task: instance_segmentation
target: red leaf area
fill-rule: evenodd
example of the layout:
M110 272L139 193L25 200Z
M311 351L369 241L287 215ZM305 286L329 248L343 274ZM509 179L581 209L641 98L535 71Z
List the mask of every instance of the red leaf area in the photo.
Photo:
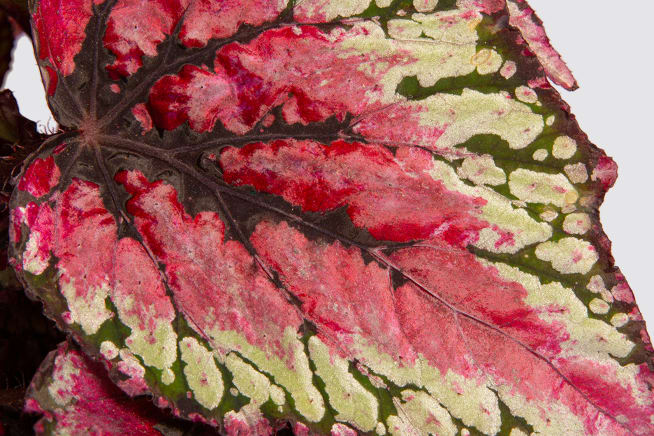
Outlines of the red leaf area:
M335 341L335 350L350 358L359 356L347 333L358 333L367 338L370 344L379 344L379 350L392 356L399 365L411 365L418 354L425 356L431 364L445 374L449 370L481 382L485 376L491 377L497 385L510 385L528 401L560 401L584 419L587 431L592 434L599 428L610 428L620 435L625 429L598 411L624 414L647 429L651 408L633 408L634 398L630 389L621 385L610 368L582 358L559 358L559 342L568 339L562 325L544 323L538 316L539 311L522 303L526 293L520 284L501 280L492 268L481 266L472 255L442 243L400 250L381 262L405 273L411 282L396 289L389 282L388 270L373 263L365 265L358 249L346 249L340 244L326 245L312 243L301 233L285 224L261 223L252 237L253 242L266 261L282 274L285 285L301 299L304 313L320 327L326 341ZM643 366L643 382L651 378ZM597 380L598 373L607 375L605 379ZM559 307L549 307L551 311L566 310Z
M372 141L376 140L394 145L413 145L457 155L457 150L443 150L436 142L449 126L449 121L441 124L421 122L420 115L429 110L418 102L408 102L389 97L380 81L391 68L418 62L412 53L402 49L365 55L346 47L349 41L370 35L371 30L365 26L355 26L349 30L339 29L326 33L313 26L297 25L268 30L248 44L234 43L228 44L218 50L211 71L205 66L184 65L177 74L164 76L155 83L150 92L146 106L155 125L161 129L172 130L187 122L192 129L201 132L211 131L219 123L232 133L241 134L249 132L257 125L270 126L275 120L272 109L280 106L283 122L289 125L320 122L332 117L344 122L348 115L355 117L349 126L353 133L359 134ZM447 19L449 26L461 21L472 23L479 16L469 10Z
M106 308L92 304L100 291L110 284L115 301L124 301L129 297L135 302L125 314L137 316L141 321L141 329L154 336L157 320L173 321L175 311L165 292L159 272L142 245L132 238L122 238L118 241L116 219L105 209L97 184L73 178L72 184L57 199L53 207L48 203L37 204L31 201L25 208L15 208L11 235L12 241L20 240L22 224L30 228L30 239L35 242L24 252L22 265L14 265L18 270L25 269L34 274L41 274L45 269L52 254L58 258L59 284L62 288L71 288L70 298L78 300L91 309L76 313L74 308L62 315L65 322L79 322L88 326L98 326L106 318ZM145 385L140 377L134 380L120 383L121 387L132 394L144 393ZM27 184L26 190L30 190L32 185Z
M44 386L37 386L39 377L31 386L27 396L26 411L45 415L34 427L37 435L50 434L46 430L49 422L56 421L58 431L67 434L89 434L109 436L121 436L127 434L141 436L153 436L162 434L154 427L167 418L146 399L131 400L117 387L112 383L102 365L93 361L69 345L64 343L47 357L41 367L41 371L50 377Z
M249 342L284 357L284 353L280 341L286 326L299 328L301 319L289 305L241 243L224 240L225 226L217 213L203 212L193 217L186 214L173 187L162 182L149 183L139 172L120 172L116 178L132 196L127 205L127 211L135 217L135 225L158 260L166 264L166 273L178 306L201 331L209 331L215 327L221 330L236 330L245 335ZM212 307L214 320L206 325L208 307Z
M365 34L365 30L342 31L327 35L315 27L297 26L268 31L248 45L230 44L217 52L213 73L195 66L185 66L178 75L167 76L158 81L152 89L148 105L156 125L171 130L187 121L195 131L211 131L218 120L229 130L239 134L247 132L273 107L283 104L284 119L289 124L300 122L304 124L323 120L332 115L342 118L348 113L359 114L365 109L375 109L369 102L373 97L352 99L342 97L365 89L378 97L382 90L376 78L390 67L377 67L374 76L359 72L361 61L353 62L334 46L347 39ZM408 55L395 56L391 65L409 61Z
M39 205L34 202L30 202L23 208L14 209L12 215L12 221L13 225L10 228L10 241L14 243L20 241L22 233L22 225L26 225L30 229L36 229L37 231L31 230L30 238L33 242L23 255L23 260L22 264L12 266L18 271L25 269L29 270L35 274L41 274L47 267L47 262L50 257L50 252L53 236L52 232L53 222L52 209L47 203ZM32 262L36 262L35 267L28 267Z
M39 58L43 60L49 59L52 65L56 68L65 76L71 75L75 68L74 56L79 52L86 37L84 30L92 15L91 4L101 4L104 0L78 0L74 1L62 0L56 0L45 2L40 2L38 10L33 14L33 26L39 35L37 47Z
M573 90L578 88L576 81L571 72L551 44L546 34L541 21L535 14L533 10L524 2L520 0L509 0L507 3L511 14L510 23L521 30L521 33L529 45L530 49L537 55L547 74L555 83L569 90Z
M107 68L113 78L123 77L135 73L142 65L142 57L158 55L157 45L163 41L184 18L179 34L180 41L187 47L204 47L211 38L223 38L231 36L241 24L260 25L267 21L274 20L285 7L285 2L278 0L253 0L246 3L236 0L219 1L201 0L194 1L188 0L158 1L145 2L130 0L121 0L114 7L107 23L107 31L104 37L104 45L116 55L116 61Z
M183 65L178 73L162 77L152 86L146 105L149 117L140 105L134 108L145 129L149 131L151 120L159 128L172 130L186 122L197 132L211 131L219 121L227 130L239 134L246 133L265 118L264 125L270 125L275 118L269 111L281 105L283 120L286 124L319 122L331 117L344 120L348 114L358 117L352 126L353 131L370 139L378 138L399 143L420 142L427 149L439 149L435 142L448 127L448 123L424 125L420 121L420 114L427 110L419 104L390 100L379 81L391 68L417 62L412 52L402 49L365 55L346 47L349 41L371 35L367 26L354 26L350 29L337 28L327 33L313 26L301 25L287 25L265 31L248 43L228 43L218 49L211 72L206 66ZM157 45L179 25L181 42L188 47L204 46L211 29L211 37L229 37L240 24L262 25L278 16L285 2L266 2L266 8L254 2L238 6L239 14L234 13L238 1L220 3L202 1L186 2L149 2L144 4L122 0L117 2L108 18L104 46L117 56L115 62L107 67L113 78L129 76L141 68L143 55L158 56ZM50 20L38 28L40 45L47 46L52 38L58 38L51 29L63 27L42 8L54 8L53 3L41 2L34 19ZM78 19L66 21L72 35L83 34L90 6L77 0ZM70 67L61 71L66 74L74 68L72 58L80 51L81 43L77 45L67 44L63 54L53 53L49 61L56 66L61 56L70 60ZM461 21L473 23L480 16L471 9L445 19L449 26ZM295 12L297 22L324 22L316 6L314 16Z
M416 148L400 147L394 155L382 146L338 141L325 145L310 141L279 140L269 144L259 143L250 144L242 148L226 148L220 158L225 181L235 185L250 185L259 190L279 195L289 202L301 206L305 211L320 212L346 206L348 214L356 226L367 229L375 239L404 242L438 236L453 244L466 244L477 237L477 232L488 224L476 218L479 208L485 204L485 200L450 192L427 172L433 167L433 159L428 152Z
M280 273L287 289L302 301L301 312L318 326L321 337L334 344L334 351L349 357L356 356L351 335L356 333L366 338L369 344L380 344L380 350L392 356L401 365L410 365L419 353L445 374L448 369L468 377L490 376L499 384L513 384L516 375L522 380L515 388L528 400L559 400L584 417L589 432L608 425L618 431L624 430L598 412L597 407L629 417L632 422L647 423L653 410L634 408L631 391L615 381L615 374L593 361L562 358L556 359L560 351L558 343L567 339L561 326L548 324L539 319L537 311L521 302L527 293L520 284L501 280L493 269L479 264L471 253L437 241L428 246L398 250L388 260L379 254L382 263L404 272L413 282L394 290L389 280L389 270L372 263L366 265L358 248L347 249L339 243L327 244L308 241L303 234L284 223L262 222L250 239L265 263ZM199 215L193 220L184 214L172 188L159 182L151 184L134 173L139 182L130 182L125 172L118 178L134 196L127 209L137 217L137 226L163 262L170 266L171 276L178 278L176 268L188 269L190 257L177 257L188 249L197 250L204 245L193 244L194 234L222 236L223 224L215 214ZM217 310L234 306L233 297L224 294L232 280L249 289L258 281L245 275L219 274L236 266L213 252L207 256L213 260L201 271L188 271L182 275L189 279L206 276L214 278L213 283L228 283L219 287L203 282L193 286L174 284L176 298L195 320L193 307L206 314L207 301ZM299 325L299 319L271 285L254 290L240 312L252 315L223 329L237 327L253 334L260 345L261 332L270 332L271 326ZM242 256L238 265L246 268L254 262L240 245L232 241L224 245ZM606 381L597 383L596 373L606 373ZM220 249L222 242L219 238L211 247ZM265 325L249 326L264 320L272 323ZM200 329L209 329L213 326L199 324ZM278 344L265 344L272 349L278 349ZM193 256L195 265L203 256ZM566 310L559 307L550 307L551 311Z
M51 191L59 182L60 172L59 168L55 165L54 157L51 156L45 159L36 159L23 176L18 185L18 189L24 191L28 192L36 198L42 197Z
M257 26L276 18L284 8L286 2L281 0L252 0L245 4L238 0L230 0L218 2L209 0L160 0L145 2L134 0L118 0L112 9L103 41L105 46L116 56L115 62L105 68L114 79L134 74L143 64L143 57L158 55L157 45L170 35L183 18L179 36L185 47L203 47L210 39L230 37L242 24ZM93 14L91 6L104 4L105 0L55 0L39 2L39 7L33 15L34 25L39 36L38 54L41 60L48 59L65 76L71 74L75 68L74 57L80 50L86 35L84 31Z
M161 181L149 182L139 171L123 171L115 179L132 195L126 207L155 260L164 264L175 304L198 331L241 330L250 343L284 359L290 358L280 341L285 327L300 328L303 316L317 325L319 337L341 356L369 363L359 346L377 346L379 352L391 356L398 366L413 366L420 355L443 374L451 371L482 383L487 377L538 405L558 400L583 419L589 434L609 430L621 435L625 429L613 418L622 414L634 428L648 429L652 408L638 405L631 387L620 384L613 367L583 357L564 355L559 344L569 338L563 325L545 322L538 316L544 311L566 311L565 307L534 308L523 303L527 293L519 283L502 280L493 267L481 265L471 253L437 238L385 255L379 250L310 240L287 222L261 221L249 239L258 256L254 257L242 243L225 239L225 223L215 212L202 212L193 217L186 213L173 186ZM154 264L142 246L129 237L118 240L115 218L104 208L97 185L75 179L55 204L55 220L32 226L32 231L54 234L50 251L59 258L60 283L71 281L79 298L90 298L108 276L113 284L110 297L116 302L131 294L139 303L134 306L146 327L158 317L169 320L174 310L165 294ZM265 274L270 269L278 272L286 290L300 300L299 306L293 306ZM401 272L407 281L395 287L391 280L392 271ZM639 380L644 386L651 377L644 366ZM365 263L361 251L368 251L378 262ZM301 154L309 144L297 142L297 151ZM135 380L131 392L137 392L143 381ZM154 313L144 310L153 302L158 309ZM291 190L287 200L294 202L294 194L303 190ZM82 255L90 249L97 255L91 259ZM287 145L278 143L270 148L280 150ZM348 159L348 153L338 154L339 144L335 155ZM262 150L263 144L254 144L251 149ZM361 145L346 149L360 152Z
M155 322L158 318L171 322L175 314L174 309L167 297L158 270L140 243L131 238L117 239L117 227L114 216L105 209L97 185L93 183L74 179L57 204L54 226L55 239L53 253L59 260L57 266L61 272L60 283L72 283L75 289L75 295L79 298L90 300L109 278L114 297L118 302L130 297L136 302L127 314L138 315L143 324L141 328L147 329L154 335ZM99 254L91 257L83 255L90 252Z

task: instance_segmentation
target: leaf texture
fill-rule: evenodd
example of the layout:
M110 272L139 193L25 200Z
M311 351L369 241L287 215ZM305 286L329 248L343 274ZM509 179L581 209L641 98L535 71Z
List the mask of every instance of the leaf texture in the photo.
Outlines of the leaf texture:
M48 314L80 344L85 353L104 362L113 381L130 396L153 395L156 404L186 418L211 424L226 434L265 435L289 421L297 434L366 434L417 435L496 434L645 435L654 432L652 345L628 284L613 263L609 243L599 223L598 207L616 177L616 164L589 141L548 79L572 89L577 83L547 40L541 23L524 1L381 0L221 1L40 0L31 9L39 61L53 112L65 131L48 139L23 173L12 200L11 261L32 294L43 301Z
M141 436L186 435L208 436L214 433L210 427L202 426L194 426L190 423L176 422L157 408L147 399L131 399L110 381L102 365L89 359L72 344L62 343L46 357L29 388L26 399L26 411L44 415L34 428L37 435L48 434L97 434L106 436L137 435Z

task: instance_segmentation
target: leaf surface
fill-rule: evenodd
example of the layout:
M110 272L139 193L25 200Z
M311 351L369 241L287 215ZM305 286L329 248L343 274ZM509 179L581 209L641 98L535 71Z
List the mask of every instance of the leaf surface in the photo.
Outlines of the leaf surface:
M43 316L41 304L28 299L12 268L8 263L7 251L9 243L9 201L15 179L24 161L40 144L43 138L36 130L36 124L20 115L16 102L10 91L6 90L0 92L0 383L0 435L32 435L33 418L23 413L25 389L43 358L62 340L63 334L48 320Z
M227 434L269 434L284 421L293 423L296 434L650 434L653 430L652 347L632 293L610 256L610 244L599 224L598 207L616 176L616 164L589 141L548 79L574 89L574 77L548 42L540 22L523 1L359 1L307 0L295 2L188 1L164 2L40 0L32 9L39 59L53 111L64 132L51 137L23 174L12 201L12 264L55 320L93 357L105 360L113 381L131 396L150 394L182 416L217 426Z
M26 397L26 411L44 415L34 426L36 435L51 434L101 434L107 436L118 436L126 434L143 436L186 435L208 436L214 433L210 427L202 426L194 426L184 422L177 422L157 408L146 398L131 399L112 383L102 365L89 359L73 345L68 343L62 343L46 357L28 390Z

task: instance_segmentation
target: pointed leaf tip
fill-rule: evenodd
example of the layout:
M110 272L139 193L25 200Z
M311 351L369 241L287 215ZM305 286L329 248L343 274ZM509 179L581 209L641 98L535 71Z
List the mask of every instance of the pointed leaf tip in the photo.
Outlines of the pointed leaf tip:
M561 56L551 44L544 28L543 23L525 0L506 0L506 4L510 15L509 22L512 26L518 28L521 34L528 44L531 51L537 56L547 75L553 82L569 91L577 89L578 85L571 71L563 60Z

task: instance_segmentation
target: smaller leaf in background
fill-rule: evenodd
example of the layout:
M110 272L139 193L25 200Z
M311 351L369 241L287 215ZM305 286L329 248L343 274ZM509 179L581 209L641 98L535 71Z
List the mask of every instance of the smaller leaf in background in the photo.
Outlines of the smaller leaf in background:
M33 417L22 413L26 385L32 377L41 361L65 336L55 328L54 323L43 316L41 304L29 300L15 278L12 268L6 265L6 243L7 237L5 228L2 239L4 245L0 254L4 265L0 271L0 426L0 435L6 436L15 435L32 435Z
M11 24L8 15L2 10L0 10L0 84L2 84L5 76L9 69L12 51L14 44L14 36Z
M20 132L18 122L20 115L17 103L11 91L7 90L3 90L0 94L0 140L4 143L14 143L19 140Z
M207 436L217 434L215 430L202 424L179 421L153 405L149 398L131 399L110 381L103 366L85 356L72 344L62 342L57 349L49 354L41 365L28 390L26 398L26 411L43 415L34 428L36 435L51 434L82 435L93 434L108 436L117 435L184 435Z
M7 90L0 91L0 191L8 196L11 191L8 187L9 179L14 175L16 170L29 155L31 153L36 150L43 136L37 132L37 127L36 123L24 117L20 113L16 100L11 91ZM5 210L4 205L1 210Z
M30 18L27 0L0 0L0 12L4 12L8 16L21 28L19 29L31 36L31 31Z
M25 142L29 140L36 142L36 139L41 139L36 129L36 123L26 118L21 115L15 98L10 90L2 90L0 93L0 141L7 142Z
M18 410L22 409L22 397L26 385L47 353L55 348L57 344L64 339L64 335L55 327L54 323L46 318L42 312L42 305L27 298L21 285L16 278L13 269L6 263L8 234L7 230L8 218L4 216L0 224L0 362L0 406L5 406ZM21 400L17 403L8 396L15 390L22 391L16 398Z

